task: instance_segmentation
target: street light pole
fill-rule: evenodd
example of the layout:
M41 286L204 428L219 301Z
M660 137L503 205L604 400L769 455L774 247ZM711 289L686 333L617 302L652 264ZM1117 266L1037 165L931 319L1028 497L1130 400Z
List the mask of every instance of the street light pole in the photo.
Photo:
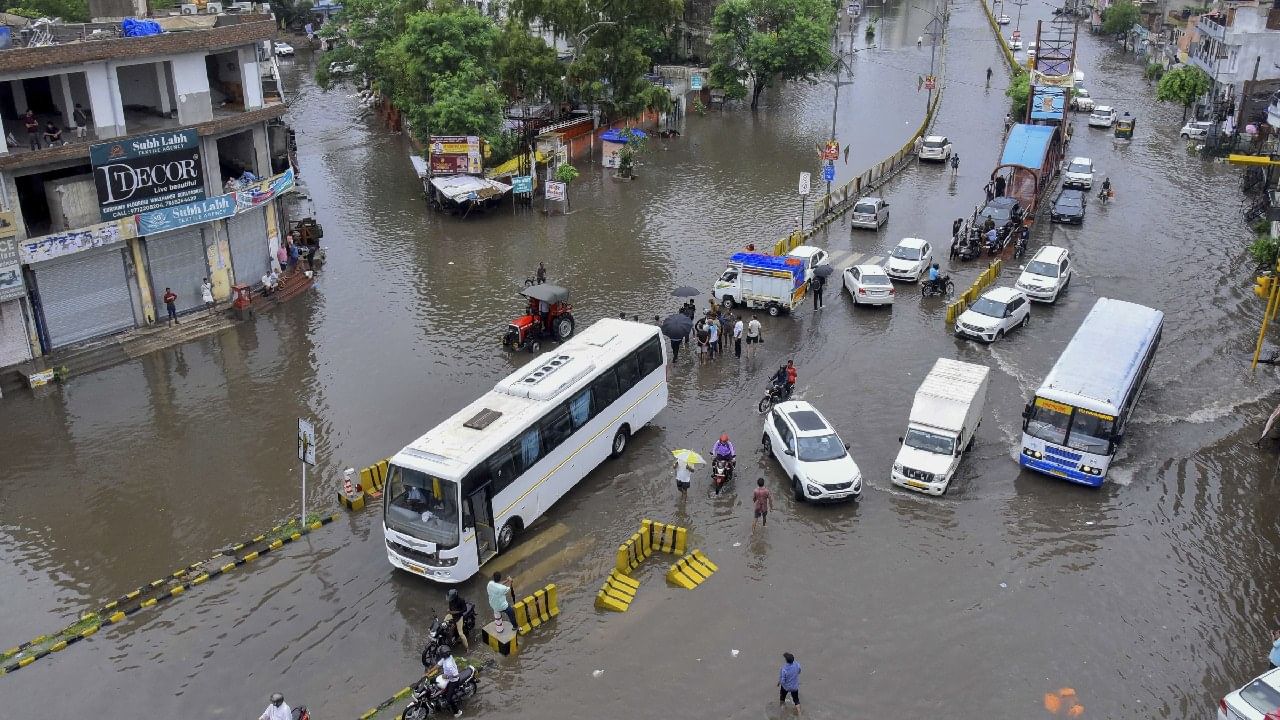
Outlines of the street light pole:
M875 44L863 48L851 49L846 53L840 53L836 55L832 68L836 74L832 81L834 94L830 139L831 144L836 142L836 131L839 95L839 88L843 83L841 79L842 71L847 70L852 75L852 70L848 64L848 59L862 51L876 48ZM832 182L827 180L827 194L830 195Z

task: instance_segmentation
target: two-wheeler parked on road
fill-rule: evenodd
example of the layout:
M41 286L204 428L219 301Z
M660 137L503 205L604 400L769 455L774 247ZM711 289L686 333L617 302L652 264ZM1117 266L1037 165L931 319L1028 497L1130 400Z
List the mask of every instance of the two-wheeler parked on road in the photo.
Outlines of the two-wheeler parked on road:
M937 280L931 280L925 279L920 282L920 286L922 297L950 297L954 291L954 285L948 274L940 274Z
M412 688L410 702L402 713L403 720L424 720L432 714L446 710L448 705L445 695L445 685L442 681L443 677L439 674L429 675ZM459 668L459 677L453 690L455 703L461 706L463 699L478 694L478 677L480 670L478 666L468 664Z

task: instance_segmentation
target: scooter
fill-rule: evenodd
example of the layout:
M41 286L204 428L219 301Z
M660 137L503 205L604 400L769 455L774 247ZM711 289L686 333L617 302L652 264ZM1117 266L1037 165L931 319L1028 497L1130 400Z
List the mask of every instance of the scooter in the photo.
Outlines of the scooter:
M434 665L438 648L445 645L453 646L457 644L456 631L457 621L448 616L449 622L442 621L433 611L433 620L429 631L427 643L422 652L421 659L423 666L428 668ZM468 601L462 617L462 632L469 638L474 630L476 620L475 605Z
M732 479L734 470L733 462L730 458L717 455L714 459L712 465L712 475L715 494L719 495L724 485Z
M410 702L402 713L403 720L424 720L432 714L446 709L448 704L445 698L445 683L442 675L437 674L429 675L412 688ZM478 693L478 683L479 667L468 664L459 668L459 679L455 682L454 695L455 702L460 705L463 699Z
M954 285L950 278L949 274L940 274L936 281L923 280L920 284L922 297L949 296L954 292Z

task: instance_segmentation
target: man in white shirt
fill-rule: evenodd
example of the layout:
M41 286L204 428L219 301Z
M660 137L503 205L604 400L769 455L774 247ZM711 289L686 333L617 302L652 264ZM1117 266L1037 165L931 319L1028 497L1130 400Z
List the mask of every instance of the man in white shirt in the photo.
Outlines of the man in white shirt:
M692 476L692 466L678 459L675 462L675 475L677 488L681 495L682 500L687 498L687 492L691 484Z
M290 708L284 701L283 695L279 693L274 693L269 704L258 720L292 720L292 713Z
M444 699L455 717L460 717L462 713L455 700L455 686L460 674L449 646L442 646L438 651L438 659L437 663L441 672L441 677L446 682L442 688Z
M741 358L742 350L742 340L744 332L744 324L740 315L735 316L736 321L733 326L733 332L735 357Z
M757 317L753 315L751 320L747 324L746 330L747 340L747 353L749 358L754 356L756 350L753 346L761 342L761 325Z

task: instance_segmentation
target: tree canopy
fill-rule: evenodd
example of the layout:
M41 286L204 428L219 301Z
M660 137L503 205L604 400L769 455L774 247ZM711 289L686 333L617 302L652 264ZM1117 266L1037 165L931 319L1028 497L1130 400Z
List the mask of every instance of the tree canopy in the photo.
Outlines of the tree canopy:
M1117 0L1103 10L1102 17L1103 22L1102 29L1105 34L1117 35L1129 32L1140 19L1140 11L1136 4L1130 0Z
M725 0L716 9L713 18L711 84L725 91L727 98L742 99L750 93L752 109L757 109L761 92L777 81L802 80L812 81L835 62L830 46L832 25L835 21L832 3L827 0Z
M15 5L6 9L8 13L34 19L45 17L52 18L60 18L67 22L87 22L90 18L87 0L15 0Z
M1156 100L1164 102L1175 102L1183 106L1185 120L1186 111L1196 100L1207 93L1211 87L1211 80L1207 74L1196 66L1184 65L1166 72L1160 79L1156 88Z
M1019 123L1025 118L1031 89L1029 75L1025 72L1020 72L1015 75L1006 91L1006 95L1011 101L1011 114Z

